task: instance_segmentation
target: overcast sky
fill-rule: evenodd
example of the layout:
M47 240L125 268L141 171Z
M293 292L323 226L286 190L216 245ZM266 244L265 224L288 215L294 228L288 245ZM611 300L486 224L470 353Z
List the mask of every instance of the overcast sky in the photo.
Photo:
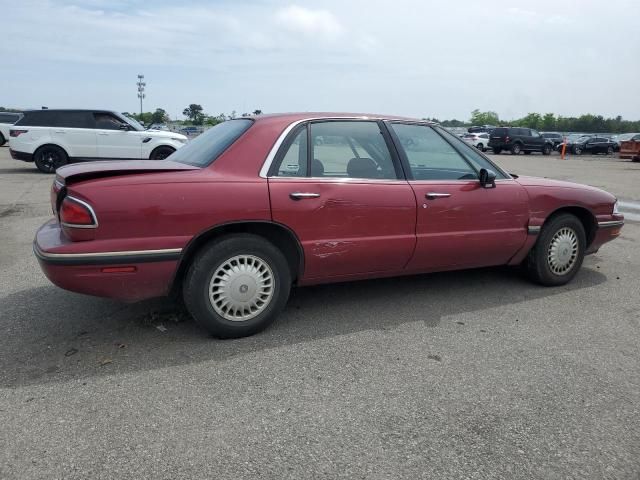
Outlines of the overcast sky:
M0 105L14 108L75 107L139 111L135 85L137 73L144 73L148 85L144 111L162 107L174 118L190 103L200 103L208 114L252 111L259 108L266 112L301 111L341 111L386 113L422 117L469 119L471 109L494 110L505 120L533 112L553 112L568 116L590 113L640 120L640 0L535 0L531 1L473 0L440 1L374 0L281 1L277 0L129 0L2 0L0 28Z

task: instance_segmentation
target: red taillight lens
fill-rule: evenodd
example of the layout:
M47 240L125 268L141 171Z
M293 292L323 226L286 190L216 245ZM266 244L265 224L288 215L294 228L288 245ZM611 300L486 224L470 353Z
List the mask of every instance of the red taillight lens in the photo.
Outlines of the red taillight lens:
M506 136L505 139L505 143L508 143L510 141L510 137L508 136Z
M19 137L20 135L28 132L28 130L17 130L11 129L10 132L10 137Z
M88 228L97 226L97 222L90 207L85 203L71 197L65 197L61 205L59 214L61 223L66 226L84 228Z

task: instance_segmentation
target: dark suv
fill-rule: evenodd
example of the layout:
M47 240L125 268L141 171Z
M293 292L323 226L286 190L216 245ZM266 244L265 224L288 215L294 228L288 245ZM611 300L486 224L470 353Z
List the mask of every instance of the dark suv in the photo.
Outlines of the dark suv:
M518 154L522 152L529 154L532 152L540 152L545 155L549 155L553 148L553 144L551 140L545 138L535 130L527 128L511 127L497 127L491 133L488 145L495 154L499 154L503 150L507 150L514 154Z

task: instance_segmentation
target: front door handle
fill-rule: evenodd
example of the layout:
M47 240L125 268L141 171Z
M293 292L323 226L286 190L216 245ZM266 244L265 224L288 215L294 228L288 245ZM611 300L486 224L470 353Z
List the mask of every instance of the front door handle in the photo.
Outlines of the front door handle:
M439 198L444 198L449 197L452 195L449 193L443 193L433 192L429 192L424 196L428 199L432 199L431 200Z
M294 200L300 200L305 199L316 198L320 197L320 193L300 192L294 192L289 194L290 198Z

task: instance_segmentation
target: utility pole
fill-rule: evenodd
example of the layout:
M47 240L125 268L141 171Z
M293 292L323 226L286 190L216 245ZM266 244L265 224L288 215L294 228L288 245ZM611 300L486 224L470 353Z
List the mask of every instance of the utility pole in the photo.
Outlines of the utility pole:
M138 78L137 87L138 93L137 95L140 100L140 112L141 118L142 120L143 108L143 99L145 98L145 94L144 93L146 84L144 81L144 75L140 74L138 74Z

